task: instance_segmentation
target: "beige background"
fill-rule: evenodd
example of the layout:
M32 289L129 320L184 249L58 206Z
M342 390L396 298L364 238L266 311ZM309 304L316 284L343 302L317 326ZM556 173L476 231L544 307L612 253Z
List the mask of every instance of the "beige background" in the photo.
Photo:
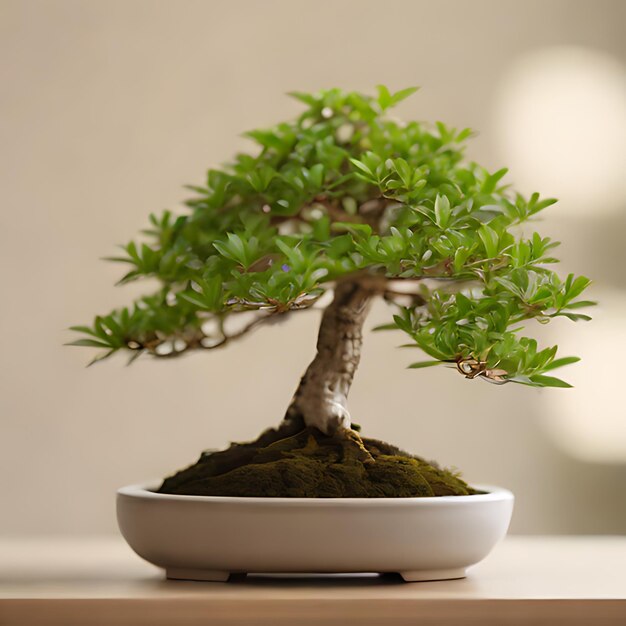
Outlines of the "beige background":
M149 211L175 207L187 196L182 184L202 182L204 171L247 145L238 133L297 114L298 105L281 95L288 90L313 90L336 85L369 91L380 81L396 88L420 83L422 91L399 109L399 114L480 129L469 156L492 168L508 161L498 137L499 95L516 62L529 52L560 45L574 45L611 56L623 68L625 3L617 1L422 2L326 1L0 1L1 106L0 131L2 209L0 213L1 330L0 395L0 533L9 535L114 532L113 492L120 485L162 475L195 459L201 449L251 437L280 419L299 376L313 352L317 312L300 313L281 327L269 328L224 351L165 363L144 360L127 369L122 358L85 370L88 351L61 347L70 338L63 328L128 302L144 285L114 288L122 268L99 261L145 226ZM463 379L442 368L414 373L403 368L415 355L394 348L402 339L391 334L369 334L351 400L353 416L369 433L464 470L467 479L511 487L518 497L512 530L519 533L621 533L626 532L625 459L616 452L603 462L601 444L588 463L560 443L569 412L556 394L575 393L593 401L589 424L612 413L624 402L620 387L625 341L607 331L601 337L590 323L565 333L566 352L591 356L578 368L576 391L536 391L511 385L500 388ZM568 212L567 188L558 223L548 218L543 230L563 237L565 269L593 275L598 293L610 293L595 328L605 328L624 315L624 198L604 216ZM594 386L611 375L616 383L601 392ZM375 309L370 325L386 319L383 307ZM595 154L582 154L592 166Z

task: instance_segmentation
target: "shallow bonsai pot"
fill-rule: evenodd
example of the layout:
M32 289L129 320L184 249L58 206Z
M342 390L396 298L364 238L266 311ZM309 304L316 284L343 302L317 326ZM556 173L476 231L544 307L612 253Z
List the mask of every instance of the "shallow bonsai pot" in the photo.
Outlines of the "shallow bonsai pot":
M171 495L153 492L157 485L130 485L119 490L117 497L117 517L121 532L132 549L142 558L164 569L168 578L193 580L226 581L231 573L322 573L397 572L407 581L442 580L465 577L467 567L480 562L505 535L511 518L514 498L511 492L497 487L478 486L487 493L477 495L412 498L271 498Z

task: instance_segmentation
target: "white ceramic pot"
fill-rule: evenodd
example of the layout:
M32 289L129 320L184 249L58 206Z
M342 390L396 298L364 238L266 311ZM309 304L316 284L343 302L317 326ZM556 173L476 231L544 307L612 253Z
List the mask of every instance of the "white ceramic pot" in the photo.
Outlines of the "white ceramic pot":
M196 580L226 581L231 573L281 573L398 572L407 581L440 580L465 577L467 567L480 562L505 535L511 518L514 498L512 493L504 489L486 486L477 487L487 493L478 495L411 498L270 498L170 495L151 492L156 485L138 485L121 488L117 496L117 518L122 534L133 550L144 559L164 569L168 578Z

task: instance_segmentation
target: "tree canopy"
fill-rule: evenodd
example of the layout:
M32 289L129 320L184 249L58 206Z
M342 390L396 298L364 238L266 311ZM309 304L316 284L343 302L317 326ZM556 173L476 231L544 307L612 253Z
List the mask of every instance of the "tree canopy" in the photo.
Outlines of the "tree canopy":
M71 344L104 349L95 361L125 349L134 357L146 353L167 358L190 350L216 348L260 325L314 305L339 278L374 276L387 286L380 292L395 312L384 329L399 329L430 358L410 367L452 363L467 377L540 386L569 386L547 372L578 360L574 357L556 358L557 346L539 349L535 340L521 333L527 319L545 323L556 317L587 320L578 309L593 303L579 299L590 279L569 275L562 280L551 268L557 243L534 232L526 238L520 226L556 201L534 194L526 198L503 183L507 169L492 172L464 159L464 143L473 133L468 129L457 130L442 123L402 122L389 115L389 109L416 91L413 87L394 93L379 85L376 97L333 89L314 94L292 93L306 108L297 119L245 134L258 145L254 153L238 153L230 164L208 171L205 185L191 187L194 193L181 216L168 211L152 216L142 242L131 241L115 259L130 266L120 283L151 277L159 280L160 288L125 308L95 318L93 325L71 327L84 335ZM229 320L245 311L256 311L254 319L235 332L229 332Z

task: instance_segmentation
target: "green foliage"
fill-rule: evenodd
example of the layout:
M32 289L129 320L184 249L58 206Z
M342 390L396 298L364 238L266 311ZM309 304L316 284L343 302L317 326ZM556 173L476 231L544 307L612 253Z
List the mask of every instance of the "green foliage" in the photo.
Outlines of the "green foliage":
M386 298L397 310L389 327L403 330L433 360L410 367L474 361L481 377L539 386L565 386L546 372L575 360L556 358L556 347L539 350L534 340L520 335L523 321L534 320L543 323L560 316L576 321L590 319L577 311L592 302L578 299L590 280L570 275L563 281L549 268L556 243L535 233L522 237L519 226L555 202L535 194L526 199L502 183L507 169L492 172L464 159L464 143L472 131L454 129L441 123L399 122L385 112L416 91L412 88L393 93L379 85L376 97L333 89L314 94L292 93L306 108L296 120L245 134L258 145L255 152L239 154L225 167L208 171L205 185L190 187L195 193L183 215L151 215L145 241L128 243L117 260L130 266L121 283L148 277L159 279L161 287L155 295L139 299L133 306L96 319L92 326L74 328L86 336L73 344L103 348L105 357L123 348L160 355L221 345L228 337L223 328L228 317L250 309L271 317L311 306L339 278L354 274L374 274L419 285L419 297L408 307Z

